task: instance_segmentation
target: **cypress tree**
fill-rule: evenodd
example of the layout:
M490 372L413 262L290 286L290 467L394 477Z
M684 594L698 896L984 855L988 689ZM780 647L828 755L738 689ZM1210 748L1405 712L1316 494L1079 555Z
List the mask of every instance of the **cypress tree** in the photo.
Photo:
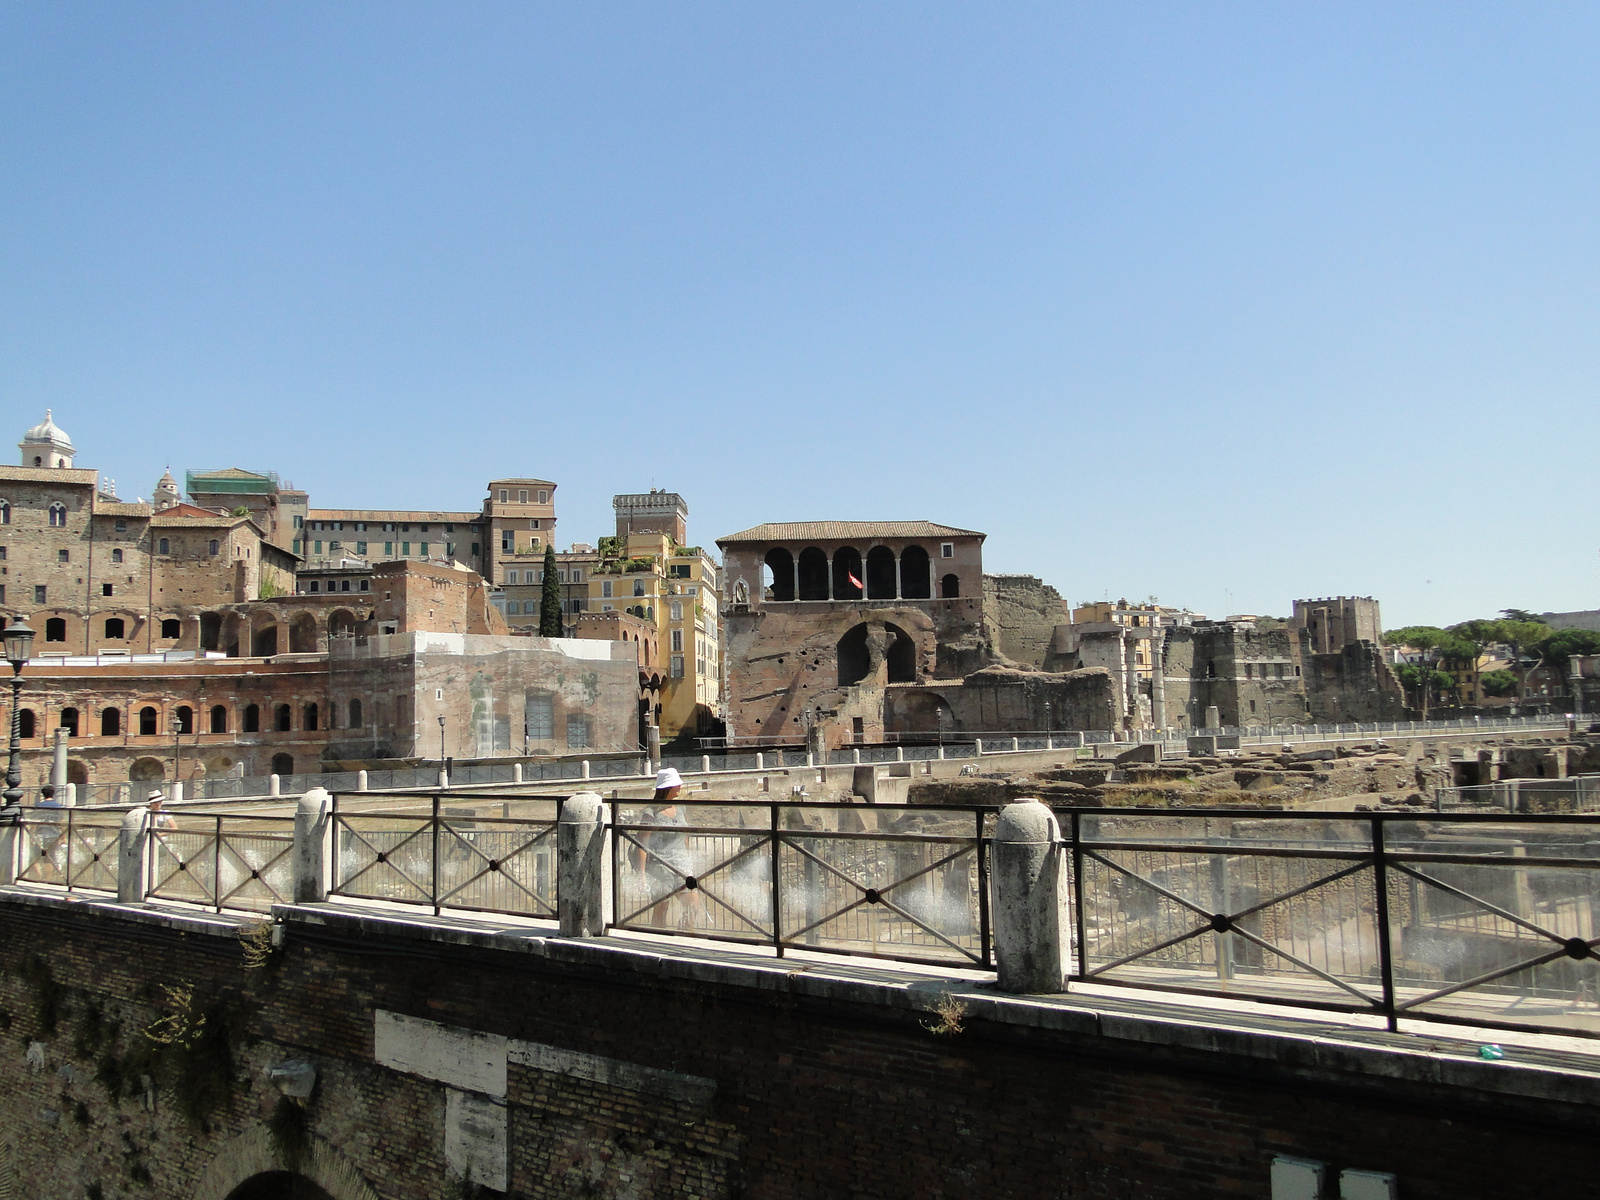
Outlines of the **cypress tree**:
M556 553L553 544L547 544L544 561L543 582L541 596L539 632L540 636L553 637L562 637L563 625L560 582L558 577Z

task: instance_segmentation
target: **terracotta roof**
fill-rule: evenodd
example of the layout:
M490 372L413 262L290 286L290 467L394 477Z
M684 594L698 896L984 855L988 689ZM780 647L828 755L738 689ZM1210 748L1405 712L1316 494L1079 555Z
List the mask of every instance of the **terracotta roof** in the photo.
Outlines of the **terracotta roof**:
M187 504L182 504L170 509L155 513L151 518L151 525L197 527L231 527L252 521L249 515L234 516L216 513Z
M92 469L27 467L17 466L0 466L0 480L51 482L79 485L96 485L99 471Z
M718 538L718 546L741 542L774 542L864 540L878 538L915 538L968 537L985 538L986 534L924 521L821 521L815 522L765 523L737 533Z
M198 472L189 472L189 479L196 481L207 481L221 479L238 479L259 480L265 482L271 482L270 476L231 467L217 470Z
M103 516L126 517L149 517L153 511L150 504L115 501L102 499L97 501L95 509L96 515Z

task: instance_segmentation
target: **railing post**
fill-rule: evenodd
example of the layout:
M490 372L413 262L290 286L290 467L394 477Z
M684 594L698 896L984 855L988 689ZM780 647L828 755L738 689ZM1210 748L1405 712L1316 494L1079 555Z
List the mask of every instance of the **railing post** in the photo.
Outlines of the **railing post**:
M557 832L557 912L561 936L569 937L602 937L613 916L612 896L616 883L611 866L615 856L608 836L606 806L600 795L594 792L578 792L561 804ZM612 887L607 886L607 874L613 875Z
M983 743L981 738L974 738L975 756L981 758L984 752Z
M1053 813L1037 799L1022 799L1006 805L998 815L993 843L993 876L995 885L994 946L999 989L1009 992L1044 994L1065 992L1070 940L1070 915L1067 895L1068 877L1058 823Z
M441 795L435 794L432 799L432 841L431 864L431 897L434 915L438 916L440 911L439 896L439 860L441 821Z
M292 899L294 903L321 903L327 899L331 881L332 846L329 791L319 787L307 791L298 802L295 815Z
M1073 962L1075 967L1075 977L1081 980L1088 979L1086 939L1087 925L1085 909L1084 867L1082 845L1081 814L1074 810L1070 815L1070 841L1072 853L1072 888L1075 929Z
M990 890L991 886L989 857L984 836L984 809L974 809L975 823L975 838L978 874L978 884L980 952L983 966L992 970L994 963L993 946L991 932Z
M781 921L782 917L781 894L781 856L779 806L772 803L770 811L771 873L771 915L773 930L773 939L776 956L781 958L784 952Z
M148 808L141 806L132 809L123 816L119 834L117 902L124 904L142 904L148 891L150 868L148 850Z
M24 837L23 826L20 821L0 826L0 884L7 885L15 883L19 872L20 848Z
M214 841L213 846L213 901L216 911L221 912L220 880L221 870L221 859L223 851L223 814L219 811L215 817Z
M1389 919L1387 864L1385 841L1385 823L1381 817L1372 817L1371 822L1371 837L1375 877L1376 915L1380 959L1381 1009L1386 1018L1389 1031L1396 1032L1398 1019L1395 1004L1390 924Z

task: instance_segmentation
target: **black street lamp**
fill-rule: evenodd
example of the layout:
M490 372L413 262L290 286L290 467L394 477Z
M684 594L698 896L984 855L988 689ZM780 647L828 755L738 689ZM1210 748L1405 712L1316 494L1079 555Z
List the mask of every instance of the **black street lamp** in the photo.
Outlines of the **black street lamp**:
M439 724L441 744L441 764L443 764L445 757L445 737L446 717L440 714L437 719Z
M22 795L20 754L21 748L20 698L22 669L30 656L35 633L18 615L0 635L4 642L6 660L13 666L11 720L8 769L6 776L6 788L2 794L6 804L0 810L0 824L14 824L20 820L20 803Z

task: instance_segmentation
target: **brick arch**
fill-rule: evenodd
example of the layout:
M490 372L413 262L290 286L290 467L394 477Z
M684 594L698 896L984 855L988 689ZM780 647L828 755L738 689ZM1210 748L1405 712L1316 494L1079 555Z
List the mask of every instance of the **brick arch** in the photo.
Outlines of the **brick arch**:
M309 1151L298 1164L291 1166L275 1145L266 1127L256 1127L237 1136L222 1147L206 1167L194 1193L194 1200L225 1200L250 1179L266 1173L287 1171L300 1175L318 1186L334 1200L379 1200L379 1196L349 1161L320 1138L312 1137Z

